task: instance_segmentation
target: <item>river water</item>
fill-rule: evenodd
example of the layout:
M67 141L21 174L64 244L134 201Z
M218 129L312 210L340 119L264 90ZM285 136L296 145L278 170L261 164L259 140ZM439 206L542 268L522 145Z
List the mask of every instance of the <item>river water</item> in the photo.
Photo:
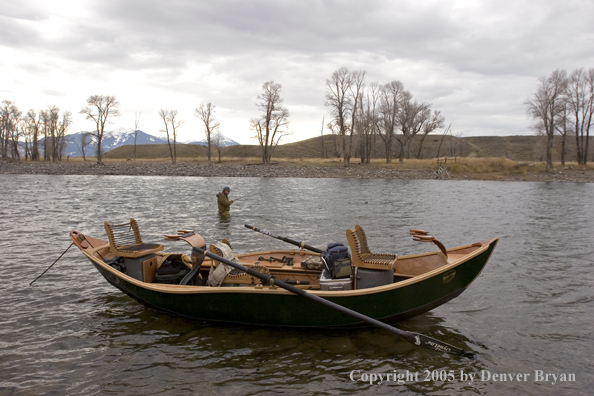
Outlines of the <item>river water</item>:
M0 250L4 258L0 271L0 395L115 395L293 395L385 395L399 392L429 395L457 394L590 395L594 388L593 328L594 184L563 184L514 182L311 179L0 175ZM181 228L197 230L208 243L228 238L237 252L291 246L242 227L245 223L319 247L333 241L346 242L344 232L358 223L365 228L372 250L408 254L432 250L432 245L413 242L407 231L411 228L425 228L450 248L499 236L500 241L482 275L458 298L426 314L399 324L402 329L422 333L477 353L473 360L416 348L394 334L378 329L338 330L301 330L234 326L190 321L147 309L108 284L74 247L32 287L28 285L70 245L70 230L104 238L103 221L122 222L131 217L138 219L144 240L161 240L163 235ZM229 220L218 219L215 194L228 184L232 189L231 197L238 197ZM167 250L186 251L186 243L164 241Z

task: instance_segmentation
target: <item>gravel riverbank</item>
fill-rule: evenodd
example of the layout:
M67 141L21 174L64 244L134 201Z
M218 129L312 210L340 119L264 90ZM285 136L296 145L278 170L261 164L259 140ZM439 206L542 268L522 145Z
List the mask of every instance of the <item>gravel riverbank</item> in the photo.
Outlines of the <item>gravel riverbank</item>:
M1 160L0 165L0 174L36 174L59 175L119 175L142 176L183 176L206 177L283 177L306 178L359 178L382 179L416 179L423 180L436 179L438 175L433 171L422 169L398 169L368 166L355 164L349 167L341 167L305 166L281 163L272 165L236 164L213 164L181 163L177 164L157 163L137 163L127 162L98 165L94 162L40 162L36 163L28 162L16 163L11 161ZM594 182L594 170L567 167L549 172L535 171L509 175L497 173L473 174L451 174L449 180L493 180L516 181L569 182L590 183Z

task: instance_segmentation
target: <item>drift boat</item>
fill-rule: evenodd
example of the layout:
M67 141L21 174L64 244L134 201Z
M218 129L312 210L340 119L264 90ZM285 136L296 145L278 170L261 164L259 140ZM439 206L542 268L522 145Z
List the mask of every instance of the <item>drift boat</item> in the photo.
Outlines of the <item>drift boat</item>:
M189 230L181 230L173 235L165 235L165 239L185 241L192 246L189 254L163 252L163 244L143 242L136 221L131 218L129 223L113 225L105 223L107 240L72 231L70 235L73 242L108 282L145 306L167 313L198 320L272 326L309 327L359 327L370 325L359 318L300 297L284 288L277 287L278 283L288 284L313 298L323 299L377 321L391 324L422 314L443 304L460 295L482 271L493 251L498 238L448 249L423 230L411 230L414 240L433 243L440 249L428 253L405 256L371 253L369 249L364 230L359 226L345 232L351 249L336 243L324 251L246 225L246 227L299 246L291 249L234 254L228 241L211 244L207 254L205 240L198 234ZM261 278L233 269L225 264L230 256L234 262L262 274Z

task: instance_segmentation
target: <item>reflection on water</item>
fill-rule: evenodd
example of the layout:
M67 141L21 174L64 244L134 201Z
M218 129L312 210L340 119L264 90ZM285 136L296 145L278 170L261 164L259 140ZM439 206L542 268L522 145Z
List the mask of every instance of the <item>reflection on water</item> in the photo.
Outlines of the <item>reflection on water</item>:
M594 185L567 184L372 180L240 178L235 179L95 176L1 176L0 248L6 259L0 270L4 284L0 309L0 395L59 394L308 394L391 394L404 390L426 394L588 394L594 380L591 370L592 276ZM121 222L131 217L138 219L145 240L161 240L163 235L181 229L196 229L208 243L227 238L237 251L288 247L282 242L243 228L246 223L320 248L330 241L345 241L344 231L358 223L364 227L373 250L409 254L423 252L429 245L414 243L408 234L410 228L425 228L450 247L496 237L502 238L484 272L460 297L429 313L400 324L401 329L422 333L479 353L475 359L457 358L419 349L390 333L377 329L339 331L278 329L204 323L165 315L143 307L111 286L73 249L31 288L28 284L70 245L68 234L72 229L103 238L103 221ZM527 382L460 381L458 373L532 373ZM407 370L419 373L419 380L398 384L395 380L373 385L361 380L361 373L394 373ZM234 204L229 218L219 218L215 194L230 182L238 196L246 196ZM535 382L534 370L552 373L576 373L576 383ZM455 370L455 381L423 381L425 371ZM187 250L186 243L163 241L167 250ZM349 376L355 371L359 376L354 383Z

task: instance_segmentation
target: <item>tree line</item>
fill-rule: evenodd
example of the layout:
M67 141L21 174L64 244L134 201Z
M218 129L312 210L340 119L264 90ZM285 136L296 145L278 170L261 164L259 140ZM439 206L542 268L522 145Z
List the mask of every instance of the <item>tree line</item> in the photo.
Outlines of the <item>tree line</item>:
M5 158L12 158L20 161L21 154L19 148L19 143L23 141L25 158L37 161L41 160L40 151L43 150L43 161L60 161L65 147L65 136L72 121L72 116L69 111L65 111L60 114L60 108L56 106L48 106L48 108L37 113L32 109L25 114L19 109L13 101L4 100L0 108L0 157ZM43 137L43 146L39 144Z
M546 152L546 171L550 170L552 166L552 150L555 135L561 135L561 163L565 165L567 147L572 140L575 145L578 164L587 164L589 148L589 133L594 113L594 68L587 70L581 68L573 70L569 75L565 70L558 69L553 71L549 77L540 77L536 92L529 97L525 103L528 116L536 122L533 126L537 133L547 137Z
M395 156L401 162L414 156L420 159L426 135L444 127L445 120L440 111L431 109L431 103L417 101L401 82L395 80L385 84L374 82L367 84L365 80L366 72L361 70L349 71L345 66L332 73L325 85L325 105L330 108L331 116L328 122L323 117L321 130L322 153L326 153L323 136L325 127L338 137L338 155L342 157L345 166L349 165L352 157L358 157L362 163L369 163L376 141L383 143L385 160L389 164ZM535 121L533 127L537 133L547 137L546 152L547 171L552 167L552 149L555 136L561 136L561 163L565 165L567 145L575 144L578 164L587 164L589 149L589 134L594 112L594 68L587 70L580 68L568 73L557 68L550 76L540 78L536 92L525 101L528 116ZM32 109L25 114L11 101L5 99L0 107L0 157L20 160L21 152L30 160L61 161L66 142L65 137L72 120L72 114L54 105L38 112ZM262 163L270 163L274 150L284 136L291 134L289 127L290 114L281 97L282 85L268 80L264 84L255 104L261 115L250 120L250 128L261 149ZM97 163L102 164L102 141L106 132L105 128L110 118L120 116L119 102L115 96L91 95L79 112L93 123L94 131L81 134L80 148L85 158L85 147L92 142L97 145ZM219 162L222 137L213 103L200 103L193 115L203 122L210 164L212 147L219 149ZM183 124L177 110L161 109L158 114L165 128L159 131L166 134L172 164L177 162L176 146L179 129ZM140 114L135 117L135 154ZM415 136L418 146L415 154L411 143ZM443 136L452 132L449 126Z
M395 81L382 85L377 83L365 84L365 71L350 71L346 68L339 68L326 82L325 105L331 108L332 118L325 126L322 120L322 137L326 127L340 138L340 154L344 160L345 165L349 165L352 156L359 156L362 162L370 162L373 144L378 136L384 142L386 162L391 162L395 146L400 161L411 157L411 140L418 135L422 136L420 146L415 156L420 157L424 138L430 133L444 126L444 118L439 111L431 110L431 104L414 100L410 92L405 90L401 82ZM13 102L4 101L0 114L0 152L3 157L20 158L19 143L24 141L26 159L40 160L38 140L43 137L44 160L60 161L66 142L64 138L73 118L68 110L60 116L60 109L54 105L36 114L32 109L24 117ZM275 149L283 137L291 134L289 127L290 114L281 95L282 85L268 80L263 85L255 103L260 115L250 120L249 127L261 148L262 163L269 164ZM79 112L93 123L94 131L81 134L79 147L86 160L85 148L93 142L97 147L97 163L102 164L102 144L110 118L121 116L119 108L120 104L115 96L91 95ZM204 125L208 154L208 162L211 163L212 148L218 148L220 162L220 150L223 137L220 132L220 124L216 116L216 106L211 103L201 103L195 110L194 114ZM177 156L176 146L179 130L184 123L176 109L162 109L157 113L164 125L160 132L166 134L171 162L176 164ZM138 133L140 114L135 114L134 153L136 153L136 138Z
M371 148L377 136L384 143L386 163L390 163L393 157L392 152L396 151L400 162L412 157L411 142L416 135L421 137L416 157L420 158L424 140L428 134L444 127L445 120L440 111L432 110L430 103L417 101L401 82L395 80L383 85L376 82L366 85L365 80L366 72L361 70L351 71L344 67L335 71L326 82L325 105L331 108L332 118L326 126L339 137L344 165L348 166L353 155L358 155L363 163L369 163L371 159Z
M66 144L65 134L72 123L72 114L66 110L60 119L60 109L56 106L51 106L37 114L31 109L25 116L12 101L4 100L0 109L0 157L5 158L12 158L20 162L21 144L24 144L25 159L40 161L40 150L44 153L44 160L61 161ZM261 116L250 120L250 126L262 149L262 159L264 163L269 163L275 148L283 137L290 133L288 129L289 112L282 104L283 100L280 96L282 85L269 81L262 85L262 94L257 96L256 106L262 112ZM78 112L94 123L94 131L81 133L80 142L76 142L86 160L86 148L92 143L96 144L97 163L102 164L102 143L107 133L106 127L111 118L120 116L120 103L115 96L103 95L91 95L86 100L86 105ZM219 162L224 138L220 131L220 123L216 117L216 106L211 103L201 103L195 110L194 114L204 125L204 132L207 140L208 164L212 162L212 148L218 149ZM184 123L175 109L160 109L158 115L165 127L159 131L166 135L171 160L175 165L177 159L177 140L179 129ZM134 131L134 161L136 158L136 141L139 130L141 113L136 113ZM38 146L43 139L43 147Z
M275 148L283 137L290 133L288 126L289 111L282 105L283 101L280 95L282 85L269 81L262 84L262 93L257 96L256 106L261 112L260 116L250 120L250 128L254 133L253 138L257 139L261 149L263 163L269 164ZM199 107L195 109L194 114L204 125L204 133L206 138L208 163L212 164L212 149L217 148L219 162L224 138L220 131L220 123L216 116L216 106L211 103L200 103ZM160 109L159 115L165 127L160 131L166 134L171 159L172 163L176 163L177 154L176 147L178 129L183 125L184 121L180 119L177 110Z

